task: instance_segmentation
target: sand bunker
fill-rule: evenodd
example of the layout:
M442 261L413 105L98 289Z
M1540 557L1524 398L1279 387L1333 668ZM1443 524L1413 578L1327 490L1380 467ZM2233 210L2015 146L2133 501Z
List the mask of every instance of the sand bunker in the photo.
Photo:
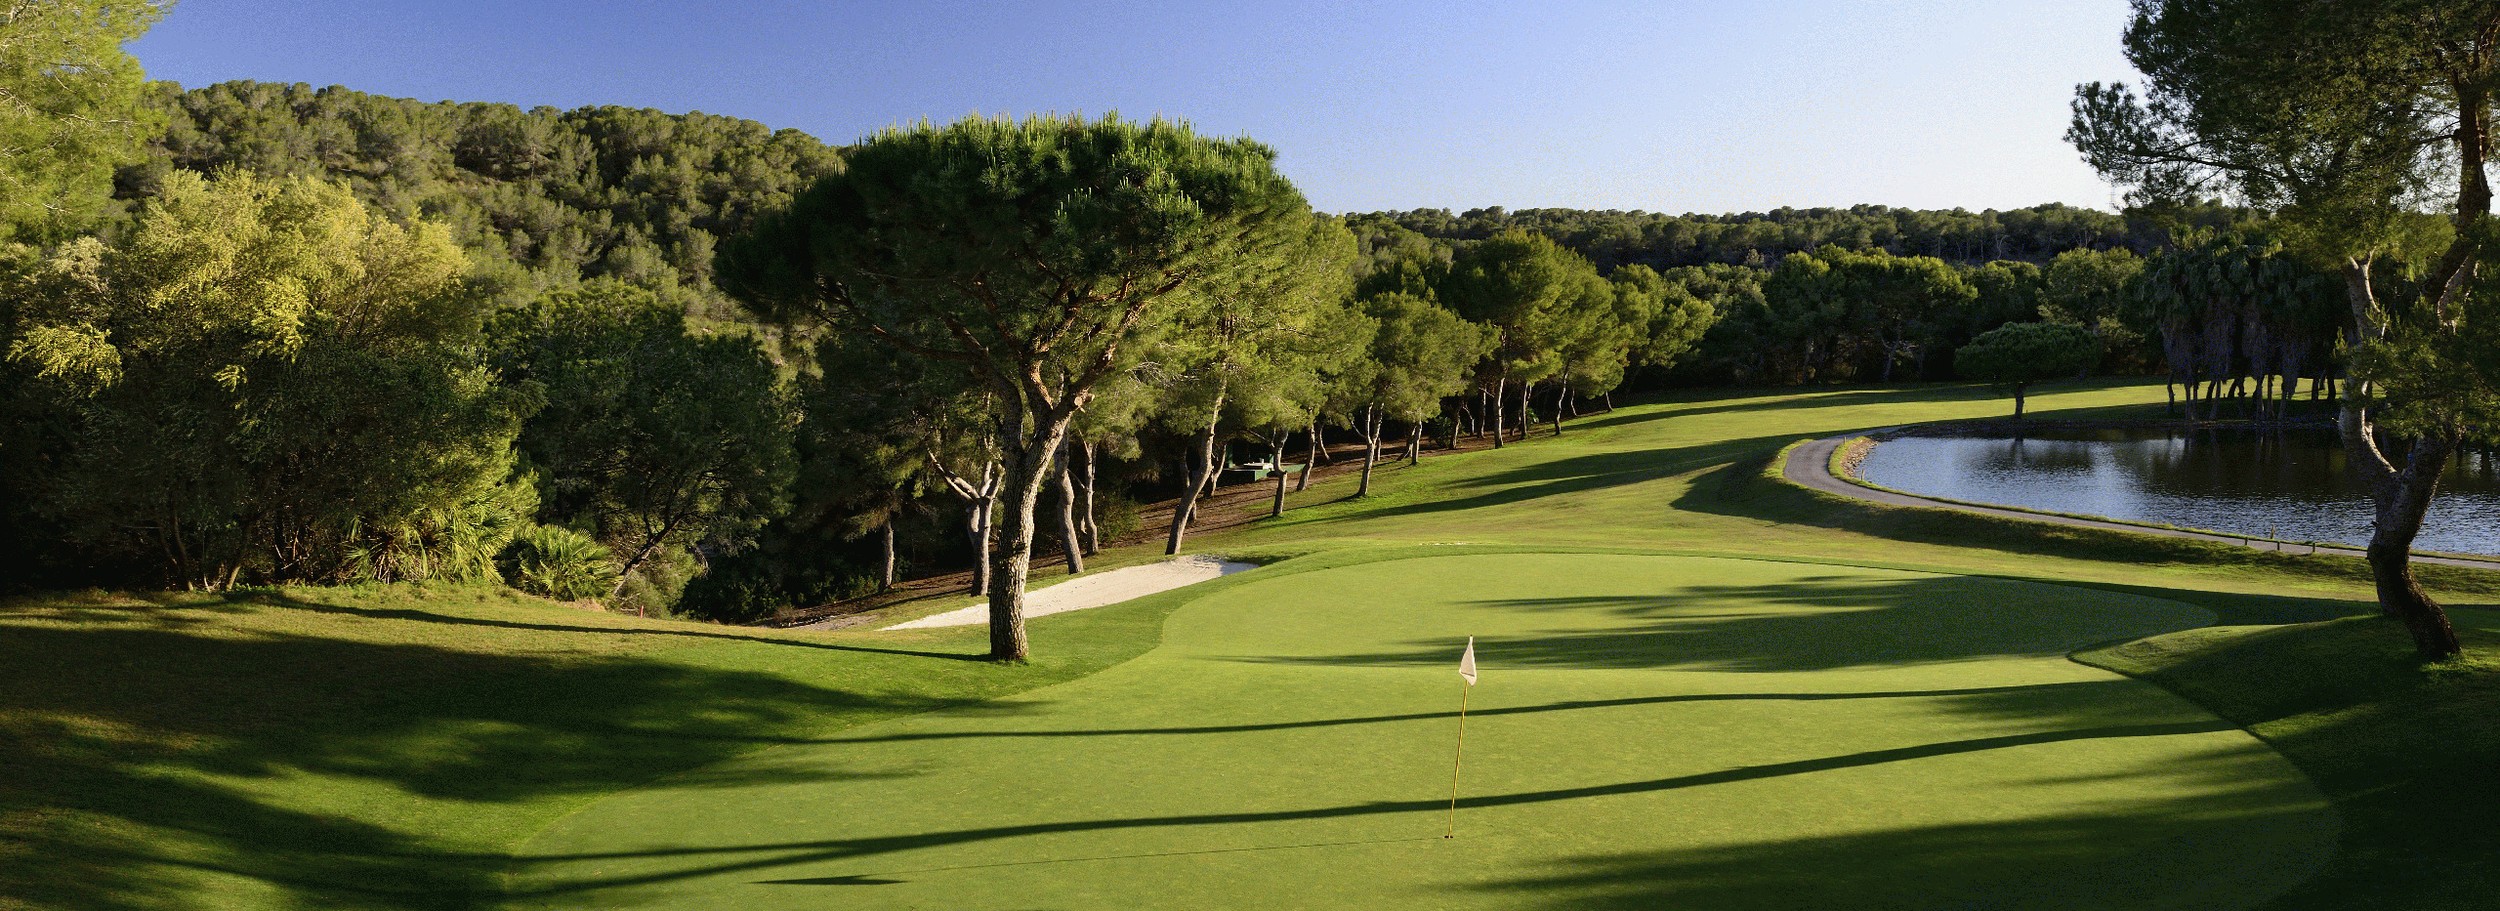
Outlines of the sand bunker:
M1157 564L1130 567L1080 576L1027 594L1025 613L1028 618L1115 604L1254 568L1257 564L1229 561L1213 555L1187 555ZM885 628L890 629L914 629L977 625L989 622L987 602L972 605Z

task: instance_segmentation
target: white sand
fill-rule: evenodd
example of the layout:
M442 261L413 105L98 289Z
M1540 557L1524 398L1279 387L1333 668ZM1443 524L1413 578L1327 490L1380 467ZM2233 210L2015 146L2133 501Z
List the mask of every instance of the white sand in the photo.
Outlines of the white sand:
M1027 593L1025 613L1028 618L1070 611L1111 605L1254 568L1257 564L1229 561L1213 555L1186 555L1155 564L1136 566L1085 575ZM890 629L912 629L979 625L989 622L986 600L959 609L937 614L885 628Z

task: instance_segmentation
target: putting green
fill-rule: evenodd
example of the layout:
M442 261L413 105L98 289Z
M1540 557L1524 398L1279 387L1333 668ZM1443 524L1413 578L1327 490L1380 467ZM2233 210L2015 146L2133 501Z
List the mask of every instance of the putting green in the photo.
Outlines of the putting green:
M512 885L526 908L895 908L2231 908L2252 906L2298 882L2333 852L2336 820L2307 780L2251 736L2156 688L2065 660L2071 648L2208 624L2208 613L2176 602L1997 579L1698 557L1450 552L1302 571L1291 562L1215 582L1168 618L1163 645L1142 658L1076 682L970 709L917 716L774 749L603 800L553 826L522 849ZM1472 694L1457 839L1444 841L1460 642L1477 635L1484 678Z

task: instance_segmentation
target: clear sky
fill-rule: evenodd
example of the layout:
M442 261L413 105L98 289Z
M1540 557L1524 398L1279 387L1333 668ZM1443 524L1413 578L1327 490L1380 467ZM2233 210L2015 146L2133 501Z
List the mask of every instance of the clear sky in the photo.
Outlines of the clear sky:
M2061 139L2075 83L2135 76L2117 49L2126 0L1795 0L1791 2L1408 2L858 2L586 0L184 0L133 50L154 77L196 86L235 78L337 85L393 96L560 106L615 104L736 115L846 143L886 124L984 113L1082 112L1180 116L1209 134L1254 136L1278 149L1283 168L1323 211L1541 206L1719 212L1874 203L1926 208L2007 208L2053 201L2111 209L2114 196Z

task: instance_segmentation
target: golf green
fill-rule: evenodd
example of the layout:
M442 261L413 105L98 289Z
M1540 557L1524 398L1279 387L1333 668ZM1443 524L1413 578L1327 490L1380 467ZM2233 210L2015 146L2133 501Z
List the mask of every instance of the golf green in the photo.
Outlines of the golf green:
M763 752L599 801L525 845L512 882L522 907L748 908L1809 908L2240 908L2297 884L2334 851L2336 819L2306 779L2259 741L2160 689L2065 660L2069 649L2211 623L2206 611L2175 602L2015 581L1810 564L1668 556L1486 553L1433 554L1300 570L1294 561L1209 584L1168 618L1162 646L1137 660L1075 682L968 709L916 716ZM1455 839L1444 839L1461 682L1454 669L1465 636L1477 636L1483 679L1472 693Z

